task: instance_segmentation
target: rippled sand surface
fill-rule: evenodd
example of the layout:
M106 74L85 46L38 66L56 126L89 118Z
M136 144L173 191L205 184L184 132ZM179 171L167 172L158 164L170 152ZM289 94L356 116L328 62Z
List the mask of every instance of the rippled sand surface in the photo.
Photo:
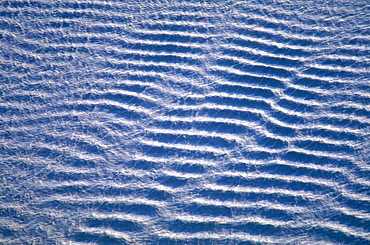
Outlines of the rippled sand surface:
M367 0L349 1L294 1L276 0L229 1L69 0L10 0L0 2L0 244L333 244L370 244L370 6Z

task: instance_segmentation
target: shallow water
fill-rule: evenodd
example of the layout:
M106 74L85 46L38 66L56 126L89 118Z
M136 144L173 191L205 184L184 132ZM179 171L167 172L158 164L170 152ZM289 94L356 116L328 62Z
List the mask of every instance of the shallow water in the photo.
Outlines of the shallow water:
M370 136L369 7L366 1L333 1L322 3L314 1L98 1L70 0L53 2L41 0L29 1L15 0L0 2L0 178L0 244L370 244Z

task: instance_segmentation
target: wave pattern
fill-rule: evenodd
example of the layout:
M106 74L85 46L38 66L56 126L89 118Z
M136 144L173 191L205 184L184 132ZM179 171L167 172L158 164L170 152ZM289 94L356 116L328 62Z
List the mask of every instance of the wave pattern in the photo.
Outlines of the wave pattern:
M369 7L366 1L335 1L320 3L313 1L147 1L13 0L0 2L0 126L1 197L0 208L0 243L9 244L370 244L370 82L370 62Z

